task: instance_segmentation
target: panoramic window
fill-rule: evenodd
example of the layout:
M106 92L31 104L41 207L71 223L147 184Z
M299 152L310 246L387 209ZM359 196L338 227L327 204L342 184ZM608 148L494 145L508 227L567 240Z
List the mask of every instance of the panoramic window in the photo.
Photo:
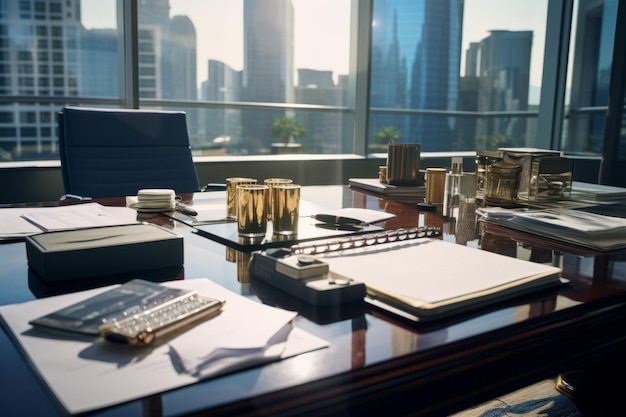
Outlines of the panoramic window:
M562 139L562 149L571 154L598 154L602 153L612 63L618 0L593 1L589 0L579 0L574 2L573 22L570 41L570 56L568 62L567 94L565 102L567 110L565 114Z
M57 116L65 97L84 98L85 104L104 105L100 98L119 98L118 61L119 57L117 40L115 0L99 0L33 1L21 0L20 2L8 1L0 2L0 113L12 115L11 119L0 119L0 160L23 160L58 159ZM38 121L33 117L39 113Z
M350 0L245 0L225 2L221 0L171 0L167 3L142 0L139 6L140 58L155 57L152 61L140 61L140 78L152 78L156 83L140 83L141 107L151 106L150 98L166 100L188 112L191 145L196 155L305 153L333 153L352 152L352 128L342 122L349 62ZM199 101L210 105L185 109L184 100ZM145 75L151 65L154 69L151 75Z
M547 0L531 0L522 2L515 0L416 0L375 0L373 12L370 106L370 151L384 150L388 140L421 143L423 152L490 150L505 146L533 146L540 93L547 8Z
M389 141L422 143L422 152L494 150L500 147L533 147L546 136L539 115L549 114L563 126L556 134L547 133L551 143L569 153L598 155L602 150L618 0L574 0L568 62L559 71L568 75L564 98L546 95L555 82L543 80L547 28L560 26L561 22L548 22L549 9L562 13L567 3L539 0L379 0L366 1L333 0L138 0L137 39L127 40L119 28L129 25L129 16L118 14L118 0L90 0L42 1L0 2L0 115L0 160L58 159L56 114L64 104L186 110L194 155L266 155L286 153L331 154L384 154ZM562 42L559 31L548 31L551 43ZM565 104L563 113L553 108L558 100ZM20 115L37 113L41 117L26 120Z

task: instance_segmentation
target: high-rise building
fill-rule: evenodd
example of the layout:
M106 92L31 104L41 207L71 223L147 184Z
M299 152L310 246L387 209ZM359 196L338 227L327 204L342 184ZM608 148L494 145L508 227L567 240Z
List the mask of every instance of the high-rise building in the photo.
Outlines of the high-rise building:
M69 0L65 1L0 1L0 94L20 96L76 96L82 94L79 90L82 63L80 56L82 27L80 23L80 0ZM57 155L56 113L58 108L54 105L40 104L13 103L0 105L0 155L9 155L17 159L38 159Z
M76 52L76 56L80 56L80 75L78 78L78 89L81 96L94 97L103 97L114 98L119 96L118 38L117 33L114 29L94 29L88 30L82 29L80 39L80 50Z
M139 45L139 81L140 98L154 98L188 100L197 100L196 54L196 30L189 16L178 16L170 17L170 12L169 0L140 0L139 5L138 17ZM190 131L194 132L198 128L190 125Z
M17 96L115 98L120 97L119 76L119 35L116 29L85 29L81 22L81 0L51 1L20 0L0 2L0 94ZM168 98L186 100L197 100L196 73L196 30L187 16L169 17L169 0L141 0L139 7L138 42L139 89L141 98ZM18 159L57 158L57 118L58 104L21 103L0 105L0 160L5 154ZM190 117L189 129L192 135L197 131L196 117Z
M459 0L378 0L374 2L373 19L371 84L370 103L371 108L392 108L423 110L457 110L460 59L461 30L463 9L463 2ZM450 150L455 137L455 118L424 115L399 116L372 112L370 116L370 136L374 136L379 128L389 126L397 128L401 136L400 141L421 143L424 151Z
M480 42L479 78L480 82L478 98L478 111L523 111L528 109L528 99L530 68L530 61L533 35L532 31L516 31L494 30ZM487 118L479 119L477 123L477 136L489 137L494 131L507 138L510 146L526 146L526 119L517 117L506 117L502 118Z
M327 141L331 137L341 138L345 137L342 131L342 115L337 113L309 111L298 113L298 119L307 130L307 136L304 142L308 153L333 153L350 152L342 147L342 141ZM334 85L332 71L328 71L308 69L298 69L298 84L295 90L297 103L332 106L343 105L343 91Z
M201 147L205 149L223 148L227 146L233 148L239 148L241 139L241 110L220 108L201 111L200 121L202 119L200 136L205 137L205 144ZM202 100L222 102L232 102L241 101L242 73L219 61L208 60L208 78L202 85Z
M294 103L294 84L293 80L294 64L294 10L290 0L244 0L244 43L243 100L251 102ZM249 150L269 148L272 141L270 130L272 122L276 117L285 116L285 112L278 110L243 110L242 115L242 139L244 146Z

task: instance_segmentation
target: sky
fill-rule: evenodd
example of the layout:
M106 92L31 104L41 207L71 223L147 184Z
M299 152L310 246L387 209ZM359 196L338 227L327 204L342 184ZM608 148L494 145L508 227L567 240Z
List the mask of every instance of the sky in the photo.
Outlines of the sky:
M350 0L292 0L294 7L294 22L295 34L294 62L296 68L311 68L321 70L331 70L336 74L347 74L349 70L349 57L345 51L349 51L349 29L350 15L349 8ZM198 83L207 79L208 59L219 60L237 70L243 69L243 48L229 45L243 45L243 0L170 0L170 16L187 15L192 19L196 30L198 67ZM85 28L108 28L115 27L115 0L82 0L82 21ZM207 8L220 13L206 13ZM233 16L225 19L224 16Z
M335 76L349 73L349 48L350 0L292 0L294 11L295 44L294 53L295 68L308 68L333 71ZM209 59L219 60L237 70L243 69L243 48L230 45L243 45L243 0L170 0L170 16L187 15L193 20L197 37L198 84L207 79L207 63ZM541 85L547 4L548 0L465 0L462 51L466 50L470 42L477 42L489 35L489 31L498 29L519 30L533 30L533 54L531 58L531 74L530 85ZM115 28L115 10L116 0L82 0L82 21L86 28ZM219 13L206 13L207 9L219 9ZM461 57L464 63L464 52Z

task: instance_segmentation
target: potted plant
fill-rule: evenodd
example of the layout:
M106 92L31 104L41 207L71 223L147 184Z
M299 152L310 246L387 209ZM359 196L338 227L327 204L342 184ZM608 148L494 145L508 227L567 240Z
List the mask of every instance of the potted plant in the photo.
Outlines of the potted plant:
M401 134L398 129L392 126L383 126L376 132L373 139L373 143L370 147L370 152L374 153L378 152L387 153L387 148L389 143L395 141L401 137Z
M272 136L282 139L282 143L272 143L272 154L299 153L302 145L293 141L297 139L305 138L307 133L303 125L301 124L293 117L284 116L276 118L272 124L271 131Z

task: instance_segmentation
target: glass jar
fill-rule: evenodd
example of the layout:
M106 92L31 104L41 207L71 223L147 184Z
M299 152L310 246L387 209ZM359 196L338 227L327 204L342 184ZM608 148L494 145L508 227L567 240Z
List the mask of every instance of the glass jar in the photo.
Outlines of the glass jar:
M477 189L479 196L483 195L487 171L493 163L502 161L502 158L490 155L477 154L475 162L476 163L477 185Z
M518 164L507 162L495 162L487 168L486 176L484 196L485 205L507 207L515 206L517 201L517 195L519 188L522 166Z

